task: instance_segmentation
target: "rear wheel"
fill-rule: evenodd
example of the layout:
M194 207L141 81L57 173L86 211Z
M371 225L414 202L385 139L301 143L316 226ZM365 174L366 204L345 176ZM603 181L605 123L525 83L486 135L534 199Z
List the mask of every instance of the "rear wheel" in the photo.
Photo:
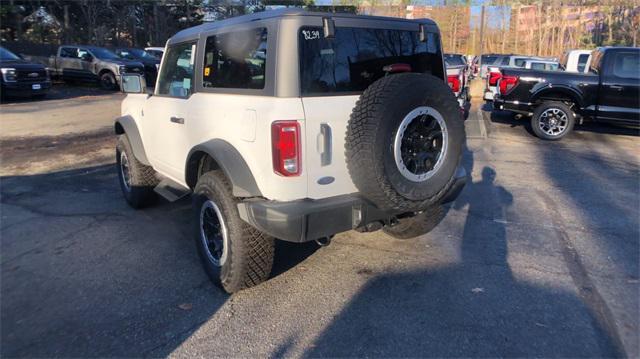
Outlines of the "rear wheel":
M237 206L238 200L232 196L231 186L222 172L218 170L205 173L200 177L194 191L193 201L196 229L196 246L206 272L212 281L230 294L258 284L269 278L273 262L275 243L274 238L260 232L242 220L239 215Z
M531 124L533 132L540 138L547 140L559 140L566 136L574 128L575 118L573 112L569 106L561 102L545 102L537 107L531 119Z

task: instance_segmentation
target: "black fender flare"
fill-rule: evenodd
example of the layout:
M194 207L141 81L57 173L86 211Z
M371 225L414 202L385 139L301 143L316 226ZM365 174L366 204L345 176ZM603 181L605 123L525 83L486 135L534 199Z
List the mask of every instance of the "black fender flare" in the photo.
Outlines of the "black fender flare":
M220 139L213 139L195 146L190 151L187 157L185 172L186 183L193 189L197 181L198 171L198 165L200 160L204 154L210 156L224 173L231 183L234 197L262 197L262 194L249 167L240 153L232 144Z
M583 108L583 95L578 91L570 87L563 85L556 85L547 84L547 85L539 88L534 91L531 96L531 102L534 103L541 97L550 92L560 93L567 96L571 98L579 108Z
M150 163L147 157L139 131L134 119L129 115L125 115L115 119L114 128L116 135L126 135L131 145L134 155L137 160L145 165L150 166Z

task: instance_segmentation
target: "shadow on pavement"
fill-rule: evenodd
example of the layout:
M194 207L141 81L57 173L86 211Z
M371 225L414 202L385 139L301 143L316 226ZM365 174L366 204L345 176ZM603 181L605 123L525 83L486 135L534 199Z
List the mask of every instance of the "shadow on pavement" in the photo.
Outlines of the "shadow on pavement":
M55 100L72 99L87 96L107 96L120 93L117 91L110 91L101 89L98 85L90 82L67 83L63 82L54 82L48 93L43 97L33 98L26 96L15 96L3 98L0 103L4 104L35 103Z
M168 355L176 348L169 343L179 344L213 316L229 297L211 283L202 269L192 237L190 220L191 204L189 197L172 204L164 202L148 209L136 211L128 207L120 194L114 165L107 165L39 175L6 177L1 178L2 221L1 226L1 304L1 357L35 356L40 357L102 357L109 356L142 357L150 353ZM303 258L313 252L313 247L294 248L286 245L278 247L278 255L287 259L278 270L283 271L295 265L297 258Z
M590 307L573 294L557 288L529 284L513 276L507 260L508 254L504 213L513 201L511 193L493 182L497 173L492 169L484 166L481 180L470 184L453 206L458 207L469 206L463 234L460 264L437 268L385 274L374 278L366 284L316 340L315 345L306 352L307 357L517 357L527 356L550 357L615 356L619 354L615 342L606 329L601 327ZM474 161L465 155L465 167L471 172Z
M640 136L640 128L635 128L627 126L617 126L613 124L602 122L597 122L585 121L582 125L576 124L574 128L574 132L582 132L608 134L612 134L632 136ZM482 106L482 110L490 113L489 115L492 122L497 123L510 125L510 127L524 127L530 135L535 136L530 125L531 120L530 117L525 117L517 118L516 114L508 111L494 110L490 103L486 103ZM567 137L572 136L569 133Z

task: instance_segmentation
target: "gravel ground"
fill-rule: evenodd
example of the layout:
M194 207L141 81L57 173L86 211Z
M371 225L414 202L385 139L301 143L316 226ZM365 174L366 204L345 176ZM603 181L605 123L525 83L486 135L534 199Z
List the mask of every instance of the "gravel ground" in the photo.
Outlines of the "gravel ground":
M129 209L119 193L113 163L113 138L108 130L119 109L119 94L99 94L88 99L73 97L34 103L11 103L0 106L2 135L1 219L0 350L1 357L224 356L351 357L355 356L486 357L566 357L639 356L640 148L637 131L603 126L583 126L564 141L553 143L536 139L510 114L485 112L475 103L469 116L485 117L491 122L489 138L469 140L463 161L472 178L459 198L448 209L447 216L432 233L412 240L395 240L379 232L367 234L349 232L338 235L330 246L318 248L315 244L296 245L279 242L272 280L229 297L212 285L201 269L191 234L189 198L139 211Z

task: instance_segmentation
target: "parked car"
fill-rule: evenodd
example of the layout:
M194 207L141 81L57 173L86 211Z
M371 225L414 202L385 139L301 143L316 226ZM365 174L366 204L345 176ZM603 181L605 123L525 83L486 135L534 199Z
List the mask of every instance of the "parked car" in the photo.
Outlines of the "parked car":
M148 53L154 56L159 60L161 60L164 52L164 47L146 47L144 50Z
M558 140L564 137L573 129L576 118L581 124L584 118L636 126L640 125L640 48L620 47L603 47L593 52L590 71L584 74L560 71L546 71L506 68L502 69L502 76L499 81L500 94L494 99L494 107L531 116L531 126L536 135L546 140Z
M146 84L152 87L156 85L155 84L158 72L160 61L157 57L144 50L135 48L116 48L114 51L117 55L125 59L139 62L144 65L144 72L145 76Z
M505 56L495 61L498 65L491 65L487 66L487 70L485 91L483 97L485 101L493 101L494 96L498 93L498 81L501 76L501 68L532 68L544 70L558 70L558 62L541 57L516 55L508 55L510 56Z
M464 108L465 104L470 100L468 86L470 78L470 68L464 55L458 54L445 54L444 57L447 75L447 81L454 94L456 97L461 108Z
M568 50L563 53L560 59L560 68L565 71L572 72L579 72L583 73L589 71L592 50Z
M129 93L122 103L122 116L116 119L118 176L124 197L135 209L150 204L156 191L171 199L193 191L195 241L204 267L210 278L229 293L258 284L269 277L274 255L274 238L294 242L316 241L326 245L334 234L354 229L363 232L382 229L396 238L409 238L429 232L442 217L442 204L453 200L464 186L466 174L459 161L464 140L464 126L457 103L446 82L438 27L433 21L308 12L298 9L283 9L256 13L182 30L168 40L155 92L151 97L145 93L140 75L124 75L123 89Z
M57 55L49 59L49 70L51 74L62 78L66 80L99 81L100 86L105 89L114 90L119 88L120 80L120 76L124 73L135 73L144 74L144 65L138 61L133 61L121 58L113 52L105 48L90 46L73 46L65 45L58 48Z
M1 72L0 81L0 94L2 98L9 96L20 96L45 97L51 86L51 82L48 74L45 68L42 64L27 62L19 56L0 46L0 68Z

